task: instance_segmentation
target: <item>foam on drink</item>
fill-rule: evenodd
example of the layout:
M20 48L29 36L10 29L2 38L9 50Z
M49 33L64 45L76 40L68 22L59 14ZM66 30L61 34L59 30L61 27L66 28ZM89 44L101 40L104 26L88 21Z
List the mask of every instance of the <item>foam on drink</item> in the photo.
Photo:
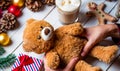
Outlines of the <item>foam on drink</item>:
M80 0L56 0L56 2L55 2L58 9L60 21L62 21L62 22L67 24L68 23L73 23L77 18L79 14L79 9L81 2Z

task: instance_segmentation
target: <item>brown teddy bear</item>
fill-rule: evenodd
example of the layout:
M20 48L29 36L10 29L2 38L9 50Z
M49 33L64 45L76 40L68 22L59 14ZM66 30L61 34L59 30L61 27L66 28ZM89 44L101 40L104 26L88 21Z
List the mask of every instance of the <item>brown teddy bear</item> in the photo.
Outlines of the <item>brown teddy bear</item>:
M98 67L94 67L85 62L80 55L81 52L83 47L84 47L87 41L86 38L79 36L85 31L80 23L76 23L68 25L63 26L58 28L59 29L54 30L52 26L47 22L43 20L39 21L34 19L30 19L27 21L27 25L24 31L23 40L23 47L25 51L32 51L37 53L41 53L45 52L46 54L47 65L52 69L55 69L59 67L63 68L68 64L71 59L72 58L77 56L81 59L78 62L75 66L74 71L100 71L102 70ZM91 50L90 55L104 62L109 63L113 57L114 57L116 52L117 52L118 48L116 45L112 45L114 46L96 46Z

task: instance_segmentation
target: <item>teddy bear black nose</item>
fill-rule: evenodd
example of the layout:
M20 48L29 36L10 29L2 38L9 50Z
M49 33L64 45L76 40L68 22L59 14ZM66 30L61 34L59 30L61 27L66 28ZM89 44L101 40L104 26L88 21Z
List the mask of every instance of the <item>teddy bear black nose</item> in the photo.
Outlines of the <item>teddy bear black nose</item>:
M50 29L46 28L44 31L45 35L48 35L50 33Z

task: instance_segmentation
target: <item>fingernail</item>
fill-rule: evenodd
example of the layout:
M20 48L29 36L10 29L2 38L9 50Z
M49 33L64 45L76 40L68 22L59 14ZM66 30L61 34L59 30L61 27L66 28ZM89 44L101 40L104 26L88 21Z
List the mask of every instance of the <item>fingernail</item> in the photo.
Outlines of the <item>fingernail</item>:
M75 57L74 60L78 60L79 58L80 57Z

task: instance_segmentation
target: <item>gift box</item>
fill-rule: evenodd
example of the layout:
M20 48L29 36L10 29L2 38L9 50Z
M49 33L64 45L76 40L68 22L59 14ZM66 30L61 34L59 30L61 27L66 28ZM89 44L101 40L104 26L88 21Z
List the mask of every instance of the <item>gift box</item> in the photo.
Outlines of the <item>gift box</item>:
M20 53L14 64L12 67L11 71L43 71L43 61L39 59L31 57L27 55L21 54Z

